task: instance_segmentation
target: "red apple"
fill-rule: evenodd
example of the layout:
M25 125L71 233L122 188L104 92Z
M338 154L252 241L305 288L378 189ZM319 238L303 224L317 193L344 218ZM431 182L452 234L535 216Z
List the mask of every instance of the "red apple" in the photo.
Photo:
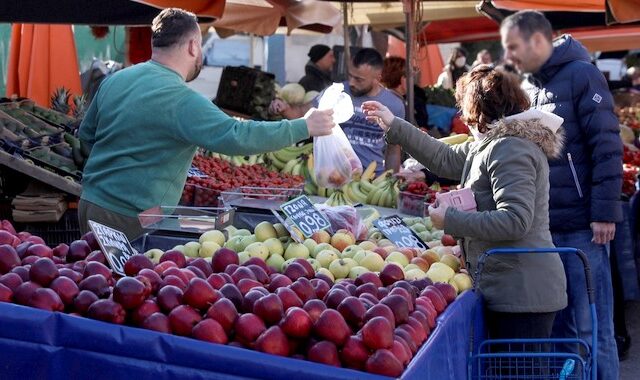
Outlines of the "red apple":
M109 281L112 277L112 272L110 268L105 265L101 263L96 261L87 262L83 272L83 277L86 278L90 276L98 274L104 276Z
M280 326L284 332L286 334L290 337L297 338L307 338L311 332L313 325L313 321L307 312L303 309L299 307L290 307L287 311L284 317L280 323Z
M379 302L388 306L394 314L395 322L396 326L406 322L408 318L409 312L409 308L407 300L403 296L395 294L390 294L384 298Z
M113 300L121 304L125 309L129 310L134 309L142 305L146 298L145 289L145 285L140 281L131 277L123 277L117 281L113 289Z
M146 277L141 275L138 275L134 277L134 278L139 281L144 285L144 295L145 299L152 295L153 293L153 285L150 280Z
M371 306L375 305L379 303L379 300L376 295L375 295L368 293L362 293L359 297L360 299L364 301L368 301L371 305Z
M183 295L183 302L192 307L198 310L205 310L223 296L206 281L200 278L194 278L189 283Z
M435 286L431 285L428 286L422 291L421 296L429 298L438 314L442 313L445 309L447 305L446 301L439 290Z
M418 333L413 327L408 324L403 324L396 328L398 329L395 330L403 331L407 332L413 341L415 345L415 346L419 348L422 342L419 337Z
M2 229L1 231L0 229L0 244L10 244L12 243L15 236L15 235L7 231Z
M313 299L308 301L304 304L303 308L309 315L313 323L315 324L319 318L322 312L327 309L327 305L322 301L318 299Z
M212 319L204 319L195 325L192 331L193 338L200 340L218 344L227 344L228 338L225 331L222 327L216 320Z
M51 282L50 288L56 292L64 304L65 305L71 305L76 296L79 292L79 289L77 285L74 281L67 277L60 276Z
M389 294L389 289L388 289L385 287L379 287L377 293L377 297L378 299L382 299L383 298Z
M171 268L178 268L177 264L175 262L171 261L165 261L155 265L154 270L156 273L162 276L167 269Z
M98 301L98 296L94 293L90 291L86 290L81 290L76 296L73 301L73 309L81 315L84 315L87 311L90 305L97 301Z
M230 333L238 316L238 313L236 308L232 302L226 298L222 298L217 301L209 308L207 312L206 317L216 320L222 327L227 334Z
M365 283L358 286L355 293L356 297L366 293L373 295L377 300L378 288L372 283Z
M457 292L454 287L450 284L448 283L437 282L433 284L433 286L438 289L443 297L447 303L448 304L449 304L455 300L457 296Z
M270 282L268 286L268 290L275 293L276 289L286 287L292 284L293 283L291 279L281 274L275 274L271 276Z
M168 276L172 275L177 277L180 278L185 285L189 283L190 279L191 276L187 275L181 268L172 268L174 267L166 269L162 274L162 277L165 278ZM193 275L193 273L190 274Z
M14 273L20 276L23 281L24 282L29 281L29 268L31 267L21 266L17 266L12 269L10 273Z
M299 278L303 277L307 277L308 275L307 269L299 263L295 262L294 262L289 265L288 265L283 274L288 277L293 281L297 280Z
M332 342L328 341L321 341L313 345L312 345L308 351L307 356L308 360L315 362L333 366L337 367L341 366L336 345Z
M243 266L257 265L258 266L266 273L269 271L268 266L264 260L258 257L251 257L245 262L244 262Z
M169 320L167 316L159 312L157 312L152 314L143 321L142 326L143 328L169 334L172 332Z
M395 287L390 291L389 296L394 295L399 295L403 297L406 301L409 312L412 312L414 308L414 299L405 288Z
M395 328L395 317L391 308L385 304L379 303L370 308L365 314L364 321L368 321L375 317L384 317L390 324L392 328Z
M198 277L195 272L187 268L181 268L180 271L186 279L185 285L186 284L188 284L191 279L196 278Z
M266 329L264 322L260 318L254 314L251 313L247 313L242 315L237 318L234 325L236 334L236 338L246 344L254 342Z
M400 288L404 289L408 294L410 296L410 300L408 297L408 301L413 302L417 296L418 292L417 288L412 285L408 281L402 280L400 280L393 284L392 287L393 288L390 293L393 293L393 289Z
M410 351L413 356L417 351L418 347L415 342L414 337L406 330L405 330L397 328L394 331L394 336L395 334L396 338L400 339L406 344Z
M77 240L70 243L68 254L67 252L66 258L68 262L74 262L86 259L89 254L90 254L92 250L87 241L83 240ZM26 252L29 253L29 250Z
M334 343L338 346L342 346L351 335L351 331L344 318L338 311L331 309L326 309L321 313L319 318L314 325L314 332L320 337Z
M183 293L181 289L175 286L171 285L167 285L159 289L157 296L157 302L161 309L165 312L169 312L178 306L182 303Z
M22 279L18 274L14 273L7 273L1 276L0 277L0 284L3 284L13 292L17 287L23 283Z
M134 325L138 326L142 326L143 322L151 315L157 312L160 312L160 308L154 300L146 300L138 307L131 312L130 317Z
M421 279L410 281L411 285L412 285L418 289L418 292L422 291L425 288L429 285L431 285L433 284L431 280L427 277Z
M263 287L262 283L259 282L255 280L247 278L243 278L237 282L237 286L240 291L243 295L247 294L249 291L255 288L261 288Z
M62 301L58 295L54 290L46 288L39 288L34 291L29 300L28 303L29 306L44 310L51 311L64 311L64 305Z
M256 280L262 284L268 284L270 281L269 277L266 272L263 268L257 265L253 264L249 265L247 265L247 269L248 267L254 274L256 278ZM254 259L261 260L261 259L254 257Z
M431 331L428 320L426 314L423 313L423 311L417 310L410 314L410 318L414 318L416 320L420 323L427 334Z
M375 350L383 348L391 348L393 344L393 327L385 317L374 317L364 324L360 332L362 336L363 343L371 350Z
M382 281L381 281L379 276L372 272L365 272L356 278L354 283L356 286L360 286L364 284L370 283L374 285L376 289L379 287L383 286Z
M44 245L47 243L41 237L33 235L32 235L28 237L27 236L26 241L32 242L34 244L40 244Z
M365 307L362 301L356 297L352 296L347 297L338 305L337 310L344 318L346 322L350 325L354 327L358 327L362 324L366 311Z
M304 267L306 271L306 278L310 279L314 278L315 274L315 271L311 264L305 259L299 258L293 259L293 263L297 263Z
M324 300L328 308L336 309L343 300L350 295L344 290L335 287L327 293Z
M434 329L436 325L437 312L436 312L434 307L432 306L426 307L421 305L417 305L416 307L416 311L418 311L425 315L427 318L428 325L430 329Z
M456 246L457 244L457 242L455 238L448 234L444 234L441 238L441 242L443 246Z
M62 243L53 248L52 252L55 257L65 258L68 253L69 249L69 248L68 244Z
M58 269L51 259L47 258L38 258L36 262L32 264L29 270L29 276L30 280L35 282L45 287L47 287L53 280L59 276L59 272Z
M15 251L18 255L20 259L24 258L27 254L27 250L30 246L34 244L34 243L26 241L19 244L19 245L15 247Z
M265 296L264 296L257 300L253 307L253 313L262 319L266 324L270 325L277 324L282 318L284 312L283 309L283 304L279 297L275 294L270 294Z
M327 283L330 288L333 287L334 284L333 280L326 275L321 273L316 273L315 278L323 281Z
M217 272L213 271L216 273L224 273L230 276L234 273L236 269L240 267L238 264L231 264L227 265L223 272ZM231 281L230 281L228 282L233 282Z
M13 297L15 302L22 305L29 305L29 300L35 291L41 287L40 285L34 282L30 281L26 281L17 287L13 293Z
M234 282L234 283L238 284L239 281L243 279L250 279L256 281L256 277L251 269L250 269L246 267L238 267L233 273L231 276Z
M228 266L233 264L238 265L240 261L236 252L226 247L222 247L216 251L212 259L211 265L214 273L224 272Z
M97 301L90 305L87 311L87 316L90 318L112 323L117 324L123 324L125 320L126 313L123 307L119 304L111 300L107 299L102 299Z
M138 274L142 269L153 269L154 265L152 261L147 257L141 254L137 254L130 257L127 261L124 266L124 271L127 276L134 276Z
M186 259L183 253L179 251L175 250L168 250L161 256L159 262L161 263L166 261L170 261L174 262L177 266L179 268L184 268L186 265Z
M428 335L423 326L417 319L410 317L408 320L407 324L413 328L416 333L416 337L417 337L419 342L421 343L425 341L427 339Z
M13 293L11 289L4 285L0 283L0 302L11 302L13 297Z
M36 256L27 256L21 260L21 265L24 266L29 266L31 265L41 258L43 258L44 257ZM46 258L45 256L44 258Z
M87 242L92 250L99 250L100 248L98 241L95 236L95 234L91 231L89 231L82 236L81 239Z
M207 279L207 282L215 289L219 289L227 283L226 279L220 274L216 273L212 273L214 274L209 275Z
M262 333L258 338L256 342L256 349L266 353L281 356L289 356L290 349L287 337L279 326L272 326Z
M401 267L397 265L393 264L386 264L380 273L380 279L384 286L388 286L392 284L397 281L404 280L404 273Z
M175 275L166 275L161 282L159 286L161 288L171 285L171 286L175 286L182 290L182 291L186 290L186 284L183 279Z
M205 277L204 276L205 279L209 277L213 272L211 266L207 261L202 258L195 258L189 265L193 267L196 267L201 270Z
M15 267L21 264L20 258L16 251L12 246L7 244L2 244L4 245L0 245L0 274L5 274L11 271Z
M88 262L92 262L93 261L101 263L106 265L107 264L107 260L103 252L99 250L94 250L89 254L85 260Z
M411 359L411 355L410 351L408 347L404 341L399 338L395 338L392 347L389 349L402 365L405 366L409 363Z
M342 362L346 367L360 370L364 368L364 365L367 360L369 356L369 352L367 348L360 337L353 335L347 341L343 347L340 355Z
M171 328L175 335L190 336L194 326L202 319L199 313L191 307L186 305L181 305L174 308L168 315Z
M379 349L371 356L369 358L366 363L365 368L367 372L392 377L399 377L403 371L403 367L401 363L393 354L390 350L384 349Z
M243 296L237 286L233 284L225 284L220 290L224 297L228 298L229 300L233 302L236 309L241 309L243 301Z
M162 281L160 275L153 270L151 269L146 268L144 269L143 269L138 272L138 276L143 276L147 278L151 284L152 288L152 293L155 294L158 290Z
M315 278L310 280L310 282L313 288L315 293L318 298L323 299L330 289L330 287L327 282L317 278Z
M79 284L79 290L88 290L94 292L99 298L103 298L109 296L109 285L107 280L103 275L97 274L84 278Z

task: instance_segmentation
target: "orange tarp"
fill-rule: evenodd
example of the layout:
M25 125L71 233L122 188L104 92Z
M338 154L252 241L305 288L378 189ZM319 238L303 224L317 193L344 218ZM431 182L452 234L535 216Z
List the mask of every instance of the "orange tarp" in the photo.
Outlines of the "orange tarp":
M600 51L613 51L634 49L640 47L640 27L636 26L617 26L605 28L576 30L568 30L563 32L571 34L574 38L578 40L591 52Z
M512 0L492 0L492 4L497 8L512 10L536 9L542 11L563 11L586 12L604 12L605 6L605 0L580 0L570 1L548 0L526 0L522 1Z
M640 20L640 0L608 0L607 3L611 12L613 16L618 22L623 23L631 22Z
M160 8L178 7L185 10L192 12L199 16L206 16L216 18L218 18L222 16L225 6L225 0L182 0L178 1L174 0L131 0L136 2Z
M46 107L50 106L50 97L56 88L63 86L71 90L71 94L78 95L82 93L81 88L78 64L73 32L71 25L25 24L13 24L12 29L7 78L7 96L17 95L30 98L40 105Z
M421 87L425 87L429 85L434 85L443 68L443 61L439 47L435 44L428 44L430 45L420 47L414 54L417 58L417 65L420 72L420 81L416 84ZM394 37L388 37L388 48L387 55L390 56L406 57L406 48L404 42Z

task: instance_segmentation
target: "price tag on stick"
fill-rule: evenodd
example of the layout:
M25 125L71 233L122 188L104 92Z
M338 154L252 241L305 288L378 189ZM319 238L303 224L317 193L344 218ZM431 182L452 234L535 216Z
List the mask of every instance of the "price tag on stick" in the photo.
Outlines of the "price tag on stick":
M93 232L113 271L121 276L125 276L124 269L124 265L129 258L135 254L138 254L132 248L128 239L124 233L115 229L90 220L88 222L90 228Z
M404 223L400 217L396 215L392 215L392 216L381 218L373 222L374 226L379 229L381 233L391 241L398 247L403 247L412 248L416 247L426 251L427 245Z
M299 228L303 235L308 238L318 231L330 228L330 223L313 205L310 200L305 194L281 205L280 208L286 216L290 218L294 225Z

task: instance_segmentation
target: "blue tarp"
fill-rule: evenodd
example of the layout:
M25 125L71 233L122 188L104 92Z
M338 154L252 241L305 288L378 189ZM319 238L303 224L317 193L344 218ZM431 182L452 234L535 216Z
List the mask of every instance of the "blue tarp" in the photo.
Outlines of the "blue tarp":
M273 356L254 351L209 343L132 327L116 325L60 313L54 313L7 303L0 303L0 379L86 379L90 380L111 379L181 379L328 379L382 379L386 378L352 370L331 367L306 361ZM438 319L438 326L404 373L402 379L466 379L466 367L471 329L471 316L478 298L469 291L457 298Z

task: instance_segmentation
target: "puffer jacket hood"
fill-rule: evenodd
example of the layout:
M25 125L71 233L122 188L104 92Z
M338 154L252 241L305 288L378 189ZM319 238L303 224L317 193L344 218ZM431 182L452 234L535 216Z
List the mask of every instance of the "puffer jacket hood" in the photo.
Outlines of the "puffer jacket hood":
M590 63L591 59L587 51L582 44L570 36L565 34L559 37L553 41L554 50L551 56L538 72L528 77L530 79L532 77L544 83L546 83L553 78L558 71L567 63L577 61L582 61Z
M542 124L538 119L520 120L508 120L502 119L490 126L483 143L487 143L492 140L504 137L518 137L526 139L532 142L541 148L545 155L550 159L557 158L561 156L564 143L564 131L561 127L554 133L551 129Z

